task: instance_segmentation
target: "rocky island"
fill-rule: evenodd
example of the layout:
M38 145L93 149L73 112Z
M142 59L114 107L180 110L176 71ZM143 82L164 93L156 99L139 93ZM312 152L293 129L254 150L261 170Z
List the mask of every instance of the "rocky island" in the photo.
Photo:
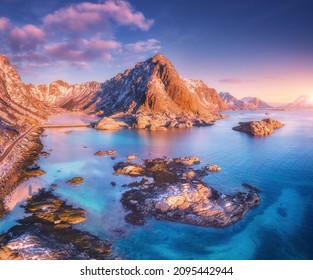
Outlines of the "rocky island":
M247 133L248 134L255 136L265 136L269 135L273 133L275 129L281 128L285 125L284 124L278 121L269 118L258 121L241 122L240 121L239 126L233 127L233 130Z
M56 196L50 191L41 190L39 193L31 197L27 202L24 210L31 215L17 222L20 224L12 227L7 233L0 235L0 259L11 260L21 259L28 260L41 259L39 260L72 259L111 259L111 244L107 241L102 241L97 237L89 233L72 228L72 225L78 224L86 220L86 215L84 210L80 208L74 208Z
M115 175L122 174L135 177L144 177L141 181L129 184L132 189L123 193L121 201L125 208L131 212L126 215L125 220L129 223L137 225L144 225L146 217L153 216L159 219L163 219L176 222L202 226L222 228L233 224L242 219L249 210L257 206L260 202L260 198L256 191L252 190L246 193L238 192L233 195L224 194L209 186L202 181L202 178L207 175L207 167L197 169L191 168L195 165L199 164L200 160L196 157L187 157L183 158L159 158L148 160L144 160L143 164L136 164L128 162L120 162L114 165Z

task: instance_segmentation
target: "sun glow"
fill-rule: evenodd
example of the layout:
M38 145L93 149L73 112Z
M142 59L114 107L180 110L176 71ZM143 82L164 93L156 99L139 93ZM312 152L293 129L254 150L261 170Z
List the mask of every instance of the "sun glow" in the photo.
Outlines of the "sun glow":
M310 94L309 97L309 101L308 99L309 103L313 104L313 94Z

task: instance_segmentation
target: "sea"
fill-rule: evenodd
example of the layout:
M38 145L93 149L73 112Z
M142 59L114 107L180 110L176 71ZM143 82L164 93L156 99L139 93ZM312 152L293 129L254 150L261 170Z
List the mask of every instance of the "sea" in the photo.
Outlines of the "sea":
M37 192L39 188L51 188L51 184L58 184L52 191L72 205L86 209L88 219L75 227L93 234L104 240L109 240L113 246L113 254L119 258L131 260L240 260L313 259L313 110L285 111L269 110L270 115L265 115L266 111L259 111L227 111L222 113L229 117L218 121L212 126L187 129L171 129L159 131L124 129L117 131L100 131L89 128L71 128L71 133L65 133L69 128L48 128L41 139L45 150L52 154L48 157L41 156L37 164L47 172L43 176L29 179L16 188L6 200L6 205L11 211L0 223L0 234L7 231L26 215L22 206L29 196ZM220 229L182 224L149 217L144 227L127 224L124 219L127 212L120 203L121 195L129 189L124 185L139 179L121 175L114 175L113 165L120 161L125 161L128 155L137 155L139 164L143 159L162 157L172 157L195 156L199 157L202 165L216 164L222 168L222 172L209 174L203 179L207 184L221 192L229 194L246 190L241 183L248 183L262 190L260 206L252 210L239 222L226 228ZM232 127L243 121L260 120L267 117L282 121L286 126L265 137L254 137L241 132L233 131ZM98 157L93 154L100 150L117 150L115 161L109 156ZM64 182L75 176L82 176L85 180L83 184L71 186Z

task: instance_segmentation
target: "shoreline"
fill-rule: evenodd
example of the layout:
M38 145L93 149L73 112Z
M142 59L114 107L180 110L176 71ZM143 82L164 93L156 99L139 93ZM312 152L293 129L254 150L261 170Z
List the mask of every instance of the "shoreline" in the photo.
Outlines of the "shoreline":
M4 200L26 177L24 172L26 167L32 164L39 158L39 154L42 150L43 146L40 139L40 136L44 130L41 128L36 128L25 136L12 150L10 154L7 158L0 163L0 220L7 214L7 209L5 209Z

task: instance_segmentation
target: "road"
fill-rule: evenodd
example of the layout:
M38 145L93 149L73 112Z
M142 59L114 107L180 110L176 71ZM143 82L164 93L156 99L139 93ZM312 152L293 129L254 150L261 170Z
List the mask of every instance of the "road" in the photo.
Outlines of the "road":
M86 123L88 124L83 123L75 124L71 123L73 124L42 124L35 126L35 125L31 127L24 133L20 136L6 148L4 152L0 157L0 163L4 160L5 160L12 150L16 144L17 144L33 130L36 128L60 128L83 127L90 127L90 124Z
M13 142L6 148L4 152L0 157L0 163L9 155L11 151L18 142L20 141L29 133L35 128L37 127L35 125L31 127L24 133Z

